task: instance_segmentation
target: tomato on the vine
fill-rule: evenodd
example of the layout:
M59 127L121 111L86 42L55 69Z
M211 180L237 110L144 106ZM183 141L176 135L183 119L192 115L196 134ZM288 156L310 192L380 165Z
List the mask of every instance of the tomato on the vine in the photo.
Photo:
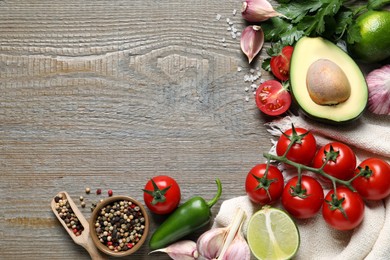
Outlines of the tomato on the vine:
M350 230L358 226L362 222L364 215L365 206L363 200L360 195L356 192L351 191L348 187L336 187L336 193L334 193L334 190L329 191L325 198L322 209L322 214L325 221L332 227L338 230Z
M146 205L150 211L156 214L166 214L170 213L177 208L181 198L181 193L180 188L176 181L172 178L168 176L164 175L160 175L152 178L147 182L143 190L144 192L144 201Z
M355 175L361 174L360 176L353 180L352 184L353 186L363 198L370 200L379 200L387 197L390 193L390 165L385 161L378 158L368 158L360 163L355 171Z
M286 112L290 108L291 104L291 96L287 89L287 87L283 85L278 81L274 80L267 80L258 87L255 94L255 98L256 104L260 111L268 115L273 116L277 116L282 114Z
M311 132L303 128L295 128L294 126L290 129L289 129L282 134L279 139L276 146L276 152L278 156L284 155L288 148L291 142L295 140L295 143L291 147L286 156L290 160L300 164L309 165L312 161L313 157L315 156L317 147L316 146L316 140Z
M273 203L280 198L283 191L284 183L284 178L280 170L276 167L272 165L268 165L268 171L266 171L267 167L267 164L258 164L253 167L249 172L246 177L245 186L246 192L248 196L254 203L265 204L269 204Z
M352 178L356 167L356 158L355 154L351 148L345 144L338 142L331 142L320 148L314 158L313 163L313 167L318 168L322 167L324 163L326 163L323 169L326 173L336 178L343 180L348 180Z
M285 186L282 196L281 201L283 206L293 217L301 219L311 218L318 213L323 203L324 199L324 194L323 189L320 183L314 178L306 175L302 175L301 180L301 186L297 185L299 180L298 175L290 179Z
M276 78L282 81L285 81L289 79L290 66L290 62L292 55L294 49L293 46L284 46L280 52L280 53L271 57L270 63L271 71Z

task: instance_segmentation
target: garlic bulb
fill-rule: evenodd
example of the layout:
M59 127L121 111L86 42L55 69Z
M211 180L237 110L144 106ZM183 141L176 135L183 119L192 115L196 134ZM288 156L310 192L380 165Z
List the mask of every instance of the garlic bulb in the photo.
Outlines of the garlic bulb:
M245 218L245 214L243 210L239 209L233 220L228 227L224 228L217 228L211 229L203 234L199 238L197 242L197 248L199 255L199 259L205 259L209 260L213 259L224 260L234 260L238 259L243 260L250 260L250 251L249 247L247 243L241 234L241 230L242 224Z
M263 46L264 42L264 33L261 27L257 25L250 25L252 26L248 26L243 30L240 41L241 49L243 52L248 58L249 63L251 63L255 56L259 53Z
M242 10L241 8L242 17L246 20L250 22L259 22L264 21L272 17L278 16L282 16L285 17L285 16L275 11L270 3L266 0L247 0L242 3Z

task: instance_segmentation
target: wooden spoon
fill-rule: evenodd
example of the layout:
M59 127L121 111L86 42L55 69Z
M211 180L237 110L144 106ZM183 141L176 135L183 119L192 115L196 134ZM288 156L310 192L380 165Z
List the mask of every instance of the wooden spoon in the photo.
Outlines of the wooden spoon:
M80 235L76 236L71 229L69 229L63 219L59 215L55 207L56 206L55 197L51 200L51 206L52 210L58 219L75 243L85 248L88 252L93 260L104 260L108 259L108 256L102 255L95 245L90 235L89 223L88 222L80 211L67 192L63 191L57 194L56 196L62 195L63 199L67 199L73 211L79 220L84 229Z

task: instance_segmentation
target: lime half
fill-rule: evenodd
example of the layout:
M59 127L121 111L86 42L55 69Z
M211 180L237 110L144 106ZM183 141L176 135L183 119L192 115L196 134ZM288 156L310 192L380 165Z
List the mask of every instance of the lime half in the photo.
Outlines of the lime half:
M300 242L299 232L295 223L289 215L282 210L266 206L254 214L249 220L247 232L247 238L249 246L254 256L258 259L266 260L265 259L275 260L290 259L295 255L299 248Z

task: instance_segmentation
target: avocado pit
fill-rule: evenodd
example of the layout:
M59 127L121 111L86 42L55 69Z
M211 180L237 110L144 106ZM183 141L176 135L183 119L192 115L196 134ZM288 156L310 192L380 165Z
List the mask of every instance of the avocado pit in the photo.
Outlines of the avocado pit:
M307 89L311 99L317 104L322 105L336 105L340 103L344 102L350 97L351 93L351 87L347 77L344 72L337 64L330 60L326 59L318 59L310 65L307 71L306 78L306 83Z

